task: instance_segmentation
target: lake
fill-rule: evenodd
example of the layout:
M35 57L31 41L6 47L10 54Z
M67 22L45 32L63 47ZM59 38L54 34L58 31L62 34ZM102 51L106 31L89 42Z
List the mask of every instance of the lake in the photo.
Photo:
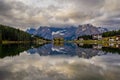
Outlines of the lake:
M59 44L50 43L46 44L39 45L33 44L8 44L0 45L0 80L120 80L120 48L118 44L117 47L112 47L110 46L108 47L101 45L96 44L92 45L85 44L79 43L81 44L69 43L65 43Z

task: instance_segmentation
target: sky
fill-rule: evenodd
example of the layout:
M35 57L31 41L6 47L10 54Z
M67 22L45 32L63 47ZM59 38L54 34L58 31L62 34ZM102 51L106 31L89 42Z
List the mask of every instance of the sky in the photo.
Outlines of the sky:
M62 26L77 25L90 23L96 26L100 26L115 27L119 27L120 29L120 0L0 0L0 24L3 24L15 27L16 28L25 29L31 27L36 27L34 28L41 26L57 26L55 27Z

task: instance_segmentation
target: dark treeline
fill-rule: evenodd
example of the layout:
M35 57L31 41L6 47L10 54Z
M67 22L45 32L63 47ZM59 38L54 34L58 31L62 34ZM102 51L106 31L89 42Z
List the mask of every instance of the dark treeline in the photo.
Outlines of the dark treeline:
M34 36L31 35L21 30L13 28L8 26L2 25L0 23L0 43L2 40L7 41L32 41L38 39L43 39L42 37ZM44 39L44 40L45 40L46 39Z
M31 48L31 47L28 43L27 45L25 44L7 44L3 45L0 45L0 58L3 58L7 56L12 56L10 57L16 56L20 54L20 52L22 52Z
M46 44L39 44L41 45L37 44L27 44L23 43L25 44L0 44L0 58L11 57L17 56L21 54L20 53L28 50L32 48L30 47L36 48L40 47Z
M120 30L116 31L112 31L106 32L101 35L104 37L110 37L118 35L120 35Z
M108 53L116 53L120 54L120 48L116 48L108 47L101 47L103 48L99 50L101 50ZM93 45L91 44L87 44L81 45L77 44L78 47L81 48L89 48L93 49Z
M2 43L2 30L0 28L0 43Z
M18 29L13 28L8 26L0 25L0 30L1 40L15 41L27 41L32 40L32 39L31 35L25 32Z
M119 53L120 55L120 49L118 48L105 47L103 47L102 50L103 51L111 53Z
M82 35L84 36L80 36L79 35L78 40L81 38L85 39L83 40L88 40L92 39L92 35Z
M105 37L112 37L118 35L120 35L120 30L116 31L110 31L102 33L102 36ZM80 36L76 39L80 40L78 39L82 38L85 40L89 40L92 39L92 35L82 35L84 36Z

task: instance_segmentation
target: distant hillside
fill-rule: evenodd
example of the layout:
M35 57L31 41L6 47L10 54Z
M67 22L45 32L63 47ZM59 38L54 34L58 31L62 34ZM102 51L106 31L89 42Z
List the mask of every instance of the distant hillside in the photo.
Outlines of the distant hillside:
M102 37L107 37L108 38L120 35L120 30L116 30L118 31L110 31L102 33ZM92 39L92 35L82 35L84 36L80 36L76 39L83 38L85 40L87 40Z
M21 30L13 28L9 26L1 25L0 23L0 41L3 41L1 40L6 41L31 41L36 39L37 38L32 36L32 35L25 32Z
M103 37L110 37L118 35L120 35L120 30L116 31L109 31L102 34Z

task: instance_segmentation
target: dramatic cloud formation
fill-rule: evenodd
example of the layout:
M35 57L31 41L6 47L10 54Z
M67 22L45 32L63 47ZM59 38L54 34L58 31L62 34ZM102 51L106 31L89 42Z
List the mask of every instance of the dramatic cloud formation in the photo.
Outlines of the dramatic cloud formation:
M0 23L12 26L19 28L36 27L41 25L50 26L59 26L72 25L76 25L88 23L91 23L97 26L116 26L120 27L119 24L120 26L120 0L82 0L0 0Z

